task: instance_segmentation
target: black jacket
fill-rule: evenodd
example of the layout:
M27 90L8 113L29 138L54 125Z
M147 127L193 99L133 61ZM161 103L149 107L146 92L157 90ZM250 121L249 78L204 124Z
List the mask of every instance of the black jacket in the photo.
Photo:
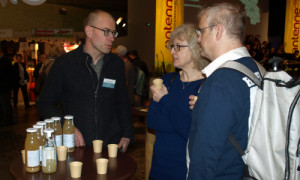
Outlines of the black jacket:
M99 81L95 72L91 66L92 60L91 56L83 51L83 44L75 50L61 56L57 58L50 71L37 104L38 110L42 118L48 118L55 116L74 115L74 125L80 130L83 135L86 145L92 145L92 140L99 139L104 141L104 146L110 143L119 143L121 137L127 137L133 140L134 133L130 110L125 83L124 66L124 62L117 55L110 53L104 56L102 69ZM115 81L115 83L103 83L105 79ZM113 88L102 87L115 84ZM60 102L60 108L57 107Z
M0 57L0 91L6 91L12 88L13 84L13 67L11 61L4 55Z
M16 87L20 86L20 80L21 80L19 68L18 62L16 62L15 64L14 62L13 69L13 86ZM24 80L28 80L27 81L29 80L29 76L26 70L25 63L21 62L22 67L23 65L24 73Z

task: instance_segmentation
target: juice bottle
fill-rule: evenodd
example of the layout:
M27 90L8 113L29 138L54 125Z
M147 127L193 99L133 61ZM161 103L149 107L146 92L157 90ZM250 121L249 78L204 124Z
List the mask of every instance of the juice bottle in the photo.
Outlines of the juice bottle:
M65 115L67 116L64 116L63 134L63 142L64 146L67 146L68 148L68 152L74 152L74 144L75 146L74 140L74 136L75 128L73 122L73 116L69 115Z
M46 122L42 121L39 121L35 124L43 126L43 129L41 131L41 135L44 136L44 129L46 129Z
M62 146L62 129L60 121L62 119L59 117L53 117L50 119L54 120L54 134L55 136L56 146Z
M27 130L26 128L27 135L25 141L25 168L26 172L32 173L37 172L40 170L40 161L39 146L39 142L37 138L37 129L33 128L28 128Z
M46 142L44 146L43 147L43 154L42 169L43 173L52 173L56 172L57 167L56 152L56 147L54 135L53 136L54 129L48 128L44 130L44 132L46 136Z
M54 129L54 120L52 119L45 119L44 121L46 124L46 128L49 128Z
M33 125L33 128L37 129L37 137L39 144L39 149L40 153L39 151L40 157L40 166L42 166L42 150L45 143L44 141L44 137L42 137L41 132L43 128L43 126L41 125Z
M43 121L38 121L37 124L38 125L42 126L41 133L42 140L43 142L43 146L44 146L46 139L45 138L44 129L46 129L46 123Z

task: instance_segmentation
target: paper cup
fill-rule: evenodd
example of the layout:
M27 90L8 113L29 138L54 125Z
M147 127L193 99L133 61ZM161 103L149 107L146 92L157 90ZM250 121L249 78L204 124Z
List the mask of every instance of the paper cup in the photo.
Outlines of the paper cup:
M158 89L162 89L162 84L163 86L162 82L163 84L163 80L159 78L158 79L154 79L152 82L154 86Z
M96 160L97 168L97 173L100 174L106 174L107 172L108 163L108 159L102 158Z
M58 146L57 149L57 155L58 161L66 161L67 153L67 149L69 149L65 146Z
M111 158L117 157L118 147L118 145L116 144L109 144L108 147L108 153L109 157L113 157Z
M70 163L69 162L70 167L70 171L72 179L73 178L79 178L81 177L82 165L83 163L78 161L74 161Z
M21 150L22 158L23 164L27 163L25 161L25 150Z
M102 147L103 141L101 140L93 140L93 147L94 153L101 153L102 151Z

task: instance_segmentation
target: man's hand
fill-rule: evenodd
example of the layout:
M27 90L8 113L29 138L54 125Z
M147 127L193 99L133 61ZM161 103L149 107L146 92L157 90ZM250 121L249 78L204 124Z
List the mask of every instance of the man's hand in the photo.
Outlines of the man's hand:
M195 104L198 98L197 96L191 95L189 97L189 102L190 110L193 110Z
M168 94L168 92L167 88L163 85L162 89L157 89L153 84L151 87L151 90L153 94L153 101L158 102L159 102L161 98L167 94Z
M122 148L122 152L126 152L129 145L130 139L128 138L121 138L120 143L119 141L118 147L119 149Z
M75 139L75 145L76 147L85 146L84 138L83 137L80 131L75 127L75 135L74 133Z

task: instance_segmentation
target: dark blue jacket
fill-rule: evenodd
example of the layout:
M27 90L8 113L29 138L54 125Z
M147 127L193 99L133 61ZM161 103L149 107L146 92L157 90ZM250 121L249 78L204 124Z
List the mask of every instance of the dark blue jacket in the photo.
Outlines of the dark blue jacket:
M164 96L160 99L159 103L152 101L149 107L148 118L148 128L154 129L156 132L156 139L153 150L152 165L149 178L157 180L181 180L186 178L186 147L190 128L191 116L191 111L189 108L189 95L196 95L202 80L190 82L186 82L184 88L180 79L180 75L177 75L168 90L168 94ZM171 80L175 73L170 73L163 76L163 80L166 87L169 87Z
M203 84L192 114L191 130L190 132L188 148L190 159L189 172L188 179L197 180L240 180L242 176L242 172L244 164L240 156L228 139L229 132L231 133L239 143L244 150L246 148L248 137L248 121L250 110L250 88L247 83L242 79L246 77L241 73L236 71L223 68L212 73ZM248 67L254 72L258 71L257 67L251 57L245 57L237 60Z

